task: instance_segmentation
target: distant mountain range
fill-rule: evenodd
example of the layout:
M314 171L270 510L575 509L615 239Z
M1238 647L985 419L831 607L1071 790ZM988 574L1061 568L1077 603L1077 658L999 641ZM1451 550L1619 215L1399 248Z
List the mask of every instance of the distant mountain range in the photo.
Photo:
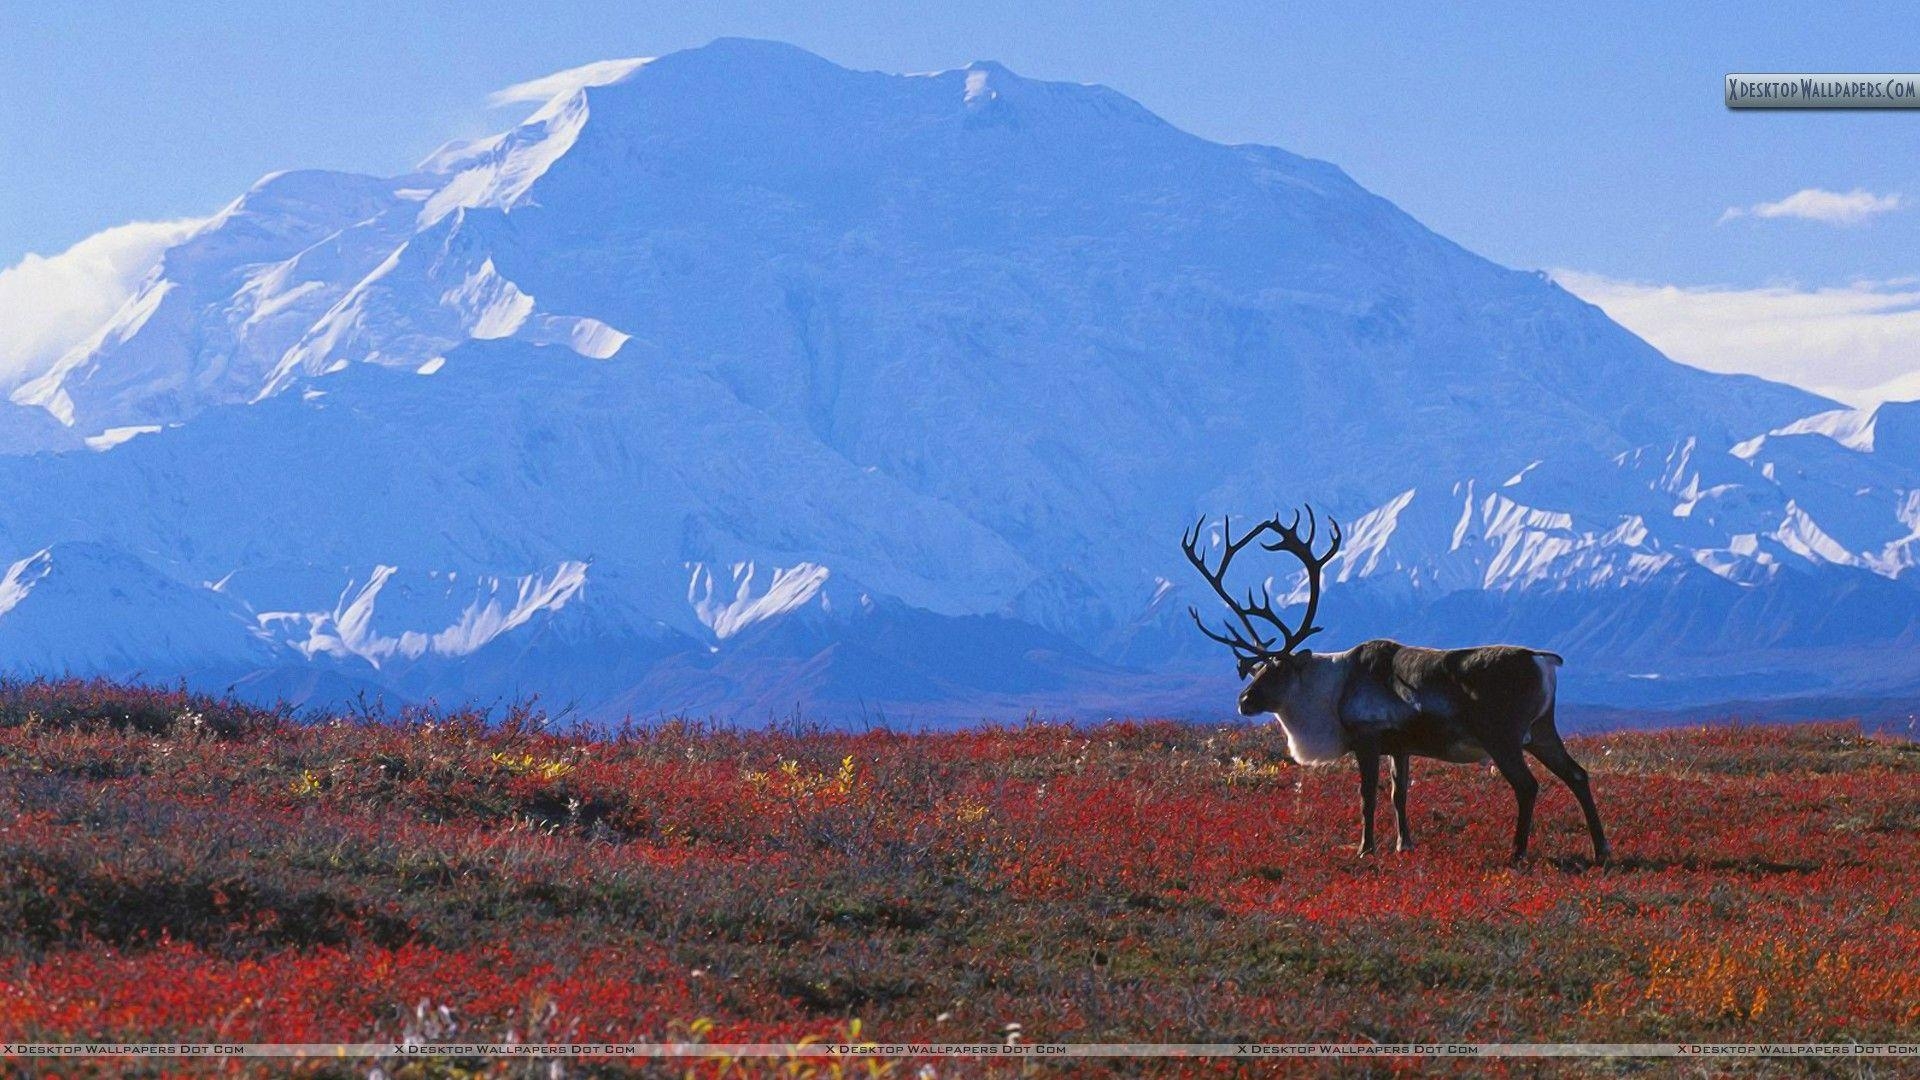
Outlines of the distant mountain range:
M1439 644L1518 639L1568 655L1563 696L1594 704L1648 708L1809 695L1898 695L1919 687L1920 404L1855 412L1793 388L1678 365L1539 274L1504 269L1443 239L1325 162L1194 138L1105 87L1030 81L989 62L922 76L855 72L780 43L725 40L653 60L596 64L512 131L443 148L405 177L290 171L265 178L167 254L116 315L0 407L0 667L142 675L316 703L357 695L487 701L534 694L593 718L674 713L941 722L981 717L1231 712L1232 664L1185 621L1200 594L1175 542L1199 514L1262 515L1309 500L1346 521L1348 538L1320 613L1327 648L1381 633Z

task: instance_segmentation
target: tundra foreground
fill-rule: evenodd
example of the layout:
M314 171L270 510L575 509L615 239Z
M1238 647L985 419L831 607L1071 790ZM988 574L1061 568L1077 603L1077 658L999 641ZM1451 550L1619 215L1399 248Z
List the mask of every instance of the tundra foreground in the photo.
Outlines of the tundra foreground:
M1122 723L1091 727L1033 725L931 735L716 731L676 723L601 739L550 734L533 717L424 714L311 723L166 691L73 682L0 685L0 1034L10 1040L374 1041L414 1035L479 1041L879 1039L1029 1041L1433 1040L1556 1041L1920 1039L1920 746L1846 725L1735 726L1575 739L1616 833L1614 865L1593 869L1572 796L1543 786L1532 862L1504 865L1513 793L1485 768L1431 766L1414 774L1415 851L1354 858L1356 788L1349 770L1296 767L1273 727ZM976 1075L987 1065L943 1060L937 1075ZM310 1067L365 1074L368 1062Z

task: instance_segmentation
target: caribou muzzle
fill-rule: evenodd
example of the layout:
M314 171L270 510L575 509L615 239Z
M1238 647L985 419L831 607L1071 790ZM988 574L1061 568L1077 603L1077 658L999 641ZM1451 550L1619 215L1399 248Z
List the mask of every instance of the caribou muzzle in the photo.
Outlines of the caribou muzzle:
M1252 687L1250 686L1242 690L1238 698L1238 713L1244 717L1253 717L1267 711L1255 703Z

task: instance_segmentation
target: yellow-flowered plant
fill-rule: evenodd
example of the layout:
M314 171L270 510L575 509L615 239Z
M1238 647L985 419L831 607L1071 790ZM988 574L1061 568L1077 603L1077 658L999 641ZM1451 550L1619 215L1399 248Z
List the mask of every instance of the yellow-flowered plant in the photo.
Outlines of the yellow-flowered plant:
M1285 770L1281 765L1273 763L1262 764L1236 755L1230 759L1227 772L1229 784L1233 783L1278 778L1282 776Z
M797 760L780 759L773 771L747 771L742 776L747 782L756 786L767 786L790 798L809 798L826 794L850 795L857 783L857 766L854 756L848 755L842 758L837 772L833 775L805 770Z
M517 756L506 753L497 752L491 755L491 759L496 765L515 776L535 776L542 780L553 781L574 771L575 764L557 759L541 759L526 753Z

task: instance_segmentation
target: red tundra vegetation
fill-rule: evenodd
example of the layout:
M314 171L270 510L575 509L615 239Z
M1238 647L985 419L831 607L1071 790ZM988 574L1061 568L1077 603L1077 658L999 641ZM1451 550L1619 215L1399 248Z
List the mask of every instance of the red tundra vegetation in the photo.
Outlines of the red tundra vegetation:
M178 692L65 680L0 684L0 1030L6 1040L378 1041L424 1034L487 1041L793 1040L1002 1041L1015 1024L1026 1041L1676 1041L1920 1040L1920 746L1845 724L1719 727L1577 738L1616 845L1614 865L1592 868L1578 810L1563 787L1543 783L1532 862L1505 865L1512 793L1486 769L1415 762L1414 852L1354 857L1356 786L1348 770L1297 768L1274 728L1157 722L997 727L937 734L736 731L673 723L600 736L552 732L532 713L415 712L314 721ZM567 1062L569 1073L836 1075L831 1062ZM947 1077L1018 1068L954 1060L873 1064L871 1071ZM387 1075L507 1075L526 1063L384 1064ZM270 1063L153 1062L152 1071L275 1072ZM1163 1063L1163 1072L1235 1073L1247 1062ZM307 1064L312 1075L365 1075L376 1062ZM129 1063L23 1063L69 1076ZM1141 1063L1077 1061L1120 1073Z

